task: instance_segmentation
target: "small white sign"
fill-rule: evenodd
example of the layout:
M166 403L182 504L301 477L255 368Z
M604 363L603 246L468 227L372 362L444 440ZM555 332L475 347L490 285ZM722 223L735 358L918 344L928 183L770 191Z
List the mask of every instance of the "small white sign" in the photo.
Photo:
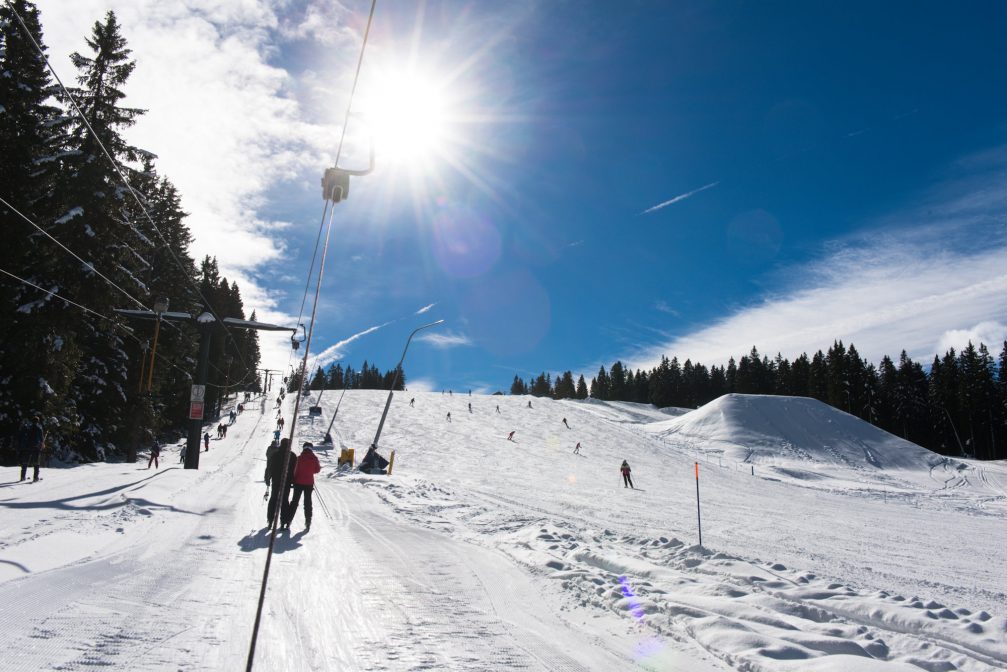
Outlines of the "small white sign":
M195 402L200 402L204 401L205 397L205 393L206 385L195 385L194 383L191 387L190 401Z

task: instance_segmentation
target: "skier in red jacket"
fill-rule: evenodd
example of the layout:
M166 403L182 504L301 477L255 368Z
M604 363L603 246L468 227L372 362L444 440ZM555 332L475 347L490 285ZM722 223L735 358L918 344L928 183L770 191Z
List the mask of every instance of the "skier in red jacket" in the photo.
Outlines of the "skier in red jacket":
M317 457L312 450L313 444L304 442L302 453L298 456L294 470L292 494L289 505L283 516L283 528L288 529L296 513L302 492L304 496L305 532L310 530L312 515L312 496L314 481L314 475L320 471L320 465Z

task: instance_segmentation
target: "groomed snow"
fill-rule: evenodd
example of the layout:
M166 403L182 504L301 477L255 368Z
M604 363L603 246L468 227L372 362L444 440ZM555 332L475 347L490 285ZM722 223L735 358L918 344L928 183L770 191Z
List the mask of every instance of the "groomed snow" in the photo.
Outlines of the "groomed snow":
M404 392L396 395L380 441L383 452L397 450L391 478L336 470L338 447L363 449L371 442L386 394L354 390L345 395L334 428L336 447L317 450L321 462L312 532L303 533L303 512L277 542L255 664L260 670L816 670L995 670L1007 668L1007 530L1007 464L944 459L810 399L730 395L682 416L635 404ZM44 470L40 484L0 483L0 625L9 643L0 668L14 670L111 668L128 670L240 669L244 664L265 557L264 452L276 423L271 402L264 413L248 410L202 457L198 473L179 469L177 447L167 449L159 471L138 464L102 464ZM320 419L306 415L316 396L303 400L295 436L320 444L339 395L326 392ZM699 462L704 547L697 546L695 462ZM623 488L618 468L627 459L638 490ZM291 397L283 407L290 423Z

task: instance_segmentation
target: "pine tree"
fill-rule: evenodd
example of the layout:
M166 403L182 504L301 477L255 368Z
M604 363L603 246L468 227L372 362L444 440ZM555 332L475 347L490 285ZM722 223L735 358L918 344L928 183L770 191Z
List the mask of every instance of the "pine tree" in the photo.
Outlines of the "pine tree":
M513 395L521 395L528 394L528 390L525 384L519 376L515 375L513 381L511 385L510 392Z
M71 91L90 127L76 116L71 126L69 148L65 169L68 177L59 195L62 215L54 221L51 233L130 293L144 293L147 289L141 278L150 245L129 221L126 193L116 168L130 175L142 152L128 144L120 133L133 124L143 110L122 107L123 88L135 66L114 14L110 11L103 22L96 22L87 43L94 55L71 54L81 88ZM93 456L98 444L116 438L123 439L136 437L136 420L128 414L130 395L127 385L129 360L122 329L105 321L77 320L74 336L87 355L83 359L71 397L81 415L84 449ZM110 315L123 298L119 291L97 278L91 270L75 264L53 264L43 271L51 281L99 313ZM101 145L108 151L115 165L108 162Z
M55 91L47 69L33 41L45 49L38 9L32 1L13 0L0 6L0 183L5 201L44 228L50 225L58 206L52 200L58 185L61 157L67 141L65 116L52 102ZM76 430L77 413L69 394L82 353L66 324L82 319L81 312L38 290L7 279L0 281L0 361L0 434L11 436L24 418L40 412L51 435L50 445L58 445ZM10 209L0 203L0 224L9 244L0 247L0 268L66 296L66 290L40 271L57 263L72 265L76 262ZM17 16L21 17L28 28L26 32Z
M557 377L554 393L556 399L571 399L576 397L576 388L572 376L572 372L568 370L561 375Z
M584 399L588 398L589 394L586 382L583 375L581 374L578 379L576 390L576 399Z
M609 400L609 378L604 366L601 366L598 375L592 381L590 389L590 396L595 399L602 400Z

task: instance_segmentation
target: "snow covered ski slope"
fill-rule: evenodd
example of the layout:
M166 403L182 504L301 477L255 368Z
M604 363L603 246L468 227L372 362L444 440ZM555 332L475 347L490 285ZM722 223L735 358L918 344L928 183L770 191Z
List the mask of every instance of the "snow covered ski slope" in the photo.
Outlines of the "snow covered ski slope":
M697 411L678 415L632 404L404 392L396 395L382 437L382 452L397 450L392 477L338 471L334 465L341 445L363 451L372 439L386 394L352 390L342 400L331 449L315 449L322 463L311 533L303 533L303 513L277 541L255 667L264 670L997 670L1007 668L1007 465L944 459L809 399L727 396ZM0 481L0 623L8 645L0 669L240 669L244 663L266 548L263 454L275 425L272 414L244 413L222 441L212 441L197 474L177 468L177 452L165 451L160 471L120 463L46 471L38 485ZM321 418L298 417L297 440L320 443L339 395L326 395ZM694 464L699 462L704 548L697 546ZM637 491L623 488L618 464L629 461Z

